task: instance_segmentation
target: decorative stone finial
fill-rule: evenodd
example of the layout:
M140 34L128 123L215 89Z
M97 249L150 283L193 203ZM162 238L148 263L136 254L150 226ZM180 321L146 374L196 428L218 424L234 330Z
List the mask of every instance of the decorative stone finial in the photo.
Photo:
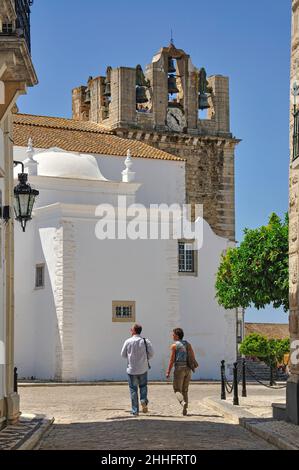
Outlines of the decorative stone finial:
M29 137L28 142L27 150L26 151L27 157L29 160L33 160L34 149L33 148L33 142L31 137Z
M28 170L28 174L34 176L38 175L37 174L37 170L38 162L34 160L34 151L32 138L30 137L28 141L28 144L26 152L27 156L23 163L24 163L24 168L27 168Z
M133 163L130 150L127 151L127 156L125 161L125 165L126 169L122 171L122 181L128 183L134 181L135 177L135 172L132 172L131 169Z

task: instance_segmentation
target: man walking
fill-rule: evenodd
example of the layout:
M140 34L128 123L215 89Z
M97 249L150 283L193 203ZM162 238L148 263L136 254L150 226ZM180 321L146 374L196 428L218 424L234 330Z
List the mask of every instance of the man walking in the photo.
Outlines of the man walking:
M143 413L148 413L147 383L148 379L148 369L150 368L149 361L153 356L154 352L150 341L147 339L141 337L142 327L141 325L135 324L131 329L131 338L127 339L124 344L121 352L121 356L127 359L127 366L128 380L132 405L132 416L138 416L139 412L138 387L139 385L140 393L140 400Z
M175 366L174 372L173 387L176 396L183 408L183 416L187 415L188 403L188 389L191 378L191 369L188 364L192 361L195 361L195 356L191 344L184 340L183 341L184 333L181 328L175 328L173 331L173 338L174 342L171 346L171 352L169 364L165 377L169 378L173 365Z

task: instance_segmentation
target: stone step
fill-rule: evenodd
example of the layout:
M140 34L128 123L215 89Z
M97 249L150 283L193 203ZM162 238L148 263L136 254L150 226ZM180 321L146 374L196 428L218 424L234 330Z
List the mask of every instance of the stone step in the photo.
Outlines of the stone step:
M270 367L262 361L258 362L250 361L252 360L246 360L246 380L251 381L255 381L255 376L258 380L265 381L270 381ZM279 381L286 381L289 375L284 372L279 370L273 370L273 376L274 380ZM238 360L238 369L240 375L242 372L242 360Z

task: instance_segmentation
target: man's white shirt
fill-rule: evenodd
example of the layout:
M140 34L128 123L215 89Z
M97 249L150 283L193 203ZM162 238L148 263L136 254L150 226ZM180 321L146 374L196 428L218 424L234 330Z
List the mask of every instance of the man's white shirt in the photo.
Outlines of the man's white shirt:
M139 335L135 335L130 338L126 340L124 344L121 352L121 356L127 359L128 366L127 367L127 373L131 375L140 375L145 373L148 369L148 363L145 344L144 339ZM151 342L147 338L146 340L148 355L148 359L152 358L154 353Z

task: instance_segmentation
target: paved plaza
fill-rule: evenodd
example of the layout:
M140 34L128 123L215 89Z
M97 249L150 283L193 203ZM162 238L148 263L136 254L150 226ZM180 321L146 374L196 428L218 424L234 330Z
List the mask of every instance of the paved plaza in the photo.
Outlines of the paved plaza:
M155 384L149 386L150 407L148 415L141 415L137 418L130 416L129 392L127 385L102 385L30 386L20 387L22 413L45 413L50 417L55 416L55 422L40 443L39 449L88 449L92 450L163 449L177 450L204 449L275 449L275 447L241 427L222 415L220 411L214 411L202 401L207 397L219 397L220 384L192 384L190 388L190 400L189 415L185 417L181 415L182 410L176 400L170 384ZM254 397L263 396L263 406L272 401L281 401L284 393L280 390L268 390L260 386L249 386L248 394Z

